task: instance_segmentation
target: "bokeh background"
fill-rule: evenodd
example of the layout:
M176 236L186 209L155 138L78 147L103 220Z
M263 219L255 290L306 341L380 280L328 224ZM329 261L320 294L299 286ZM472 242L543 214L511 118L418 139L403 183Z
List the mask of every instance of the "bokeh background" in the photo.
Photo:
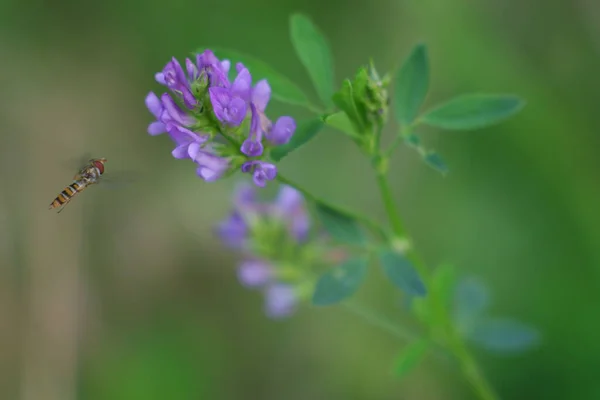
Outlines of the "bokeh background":
M494 294L494 314L509 315L537 326L545 338L543 347L513 358L475 352L502 399L600 399L599 284L600 280L600 124L598 117L600 94L600 4L592 0L556 1L485 0L407 1L178 0L32 1L2 0L0 7L0 325L0 398L30 400L358 399L471 399L472 393L454 369L429 358L409 377L399 382L391 374L393 358L406 345L340 309L303 307L291 320L271 321L262 314L262 297L239 286L235 274L236 255L227 251L213 235L212 226L227 214L235 179L209 184L199 181L191 164L171 158L169 138L146 135L151 116L143 104L147 92L160 89L152 77L173 55L182 58L199 46L229 47L258 56L314 94L288 39L288 15L296 10L308 13L329 38L335 57L338 83L372 56L381 72L396 66L419 40L428 43L433 78L427 106L469 91L518 93L529 105L516 117L496 127L470 133L424 132L424 141L443 155L452 172L445 178L421 163L415 151L401 146L391 172L394 192L416 244L432 266L446 261L486 281ZM286 174L325 198L385 218L370 170L352 143L329 129L279 165ZM64 163L86 152L108 158L107 168L141 177L136 184L119 190L90 189L59 215L46 207L73 174ZM374 270L359 296L401 324L410 323L391 287ZM304 110L271 102L271 115L307 116Z

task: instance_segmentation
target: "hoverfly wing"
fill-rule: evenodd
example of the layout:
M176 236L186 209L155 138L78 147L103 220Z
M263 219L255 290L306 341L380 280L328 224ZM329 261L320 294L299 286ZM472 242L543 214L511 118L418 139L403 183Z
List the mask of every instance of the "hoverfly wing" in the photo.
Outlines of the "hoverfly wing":
M99 185L104 188L115 189L122 189L138 182L141 180L141 175L138 171L118 170L113 170L109 161L108 161L105 172L100 177L98 181ZM90 160L95 158L90 152L86 152L78 156L68 158L61 163L62 166L73 174L73 179L77 180L81 178L81 170L90 164Z
M88 164L91 158L93 158L91 152L86 152L82 154L77 156L67 158L60 163L61 167L65 169L70 171L74 174L80 172L81 168Z
M89 162L93 157L91 152L86 152L79 155L67 158L63 163L66 167L73 169L73 168L77 170L89 163Z
M142 180L142 174L136 171L130 171L120 170L118 171L108 171L103 174L99 181L101 187L109 189L121 189L129 187L138 183Z

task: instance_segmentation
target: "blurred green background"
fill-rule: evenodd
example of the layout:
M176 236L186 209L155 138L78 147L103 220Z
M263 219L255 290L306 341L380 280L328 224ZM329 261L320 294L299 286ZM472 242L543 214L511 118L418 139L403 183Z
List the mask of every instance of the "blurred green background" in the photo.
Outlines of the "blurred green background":
M28 1L0 1L0 183L0 398L29 400L352 399L471 399L472 393L454 369L429 358L406 380L396 381L391 373L393 359L404 344L338 308L316 309L306 306L290 320L272 321L263 316L261 296L238 285L235 273L236 258L213 237L212 226L227 214L234 179L210 184L199 181L191 164L171 158L169 138L147 136L145 127L153 119L143 104L149 90L161 90L152 78L173 55L181 59L198 46L229 47L258 56L317 96L288 39L288 15L296 10L309 14L330 40L335 56L338 83L372 56L381 72L396 66L419 40L428 43L433 78L427 107L464 91L519 93L529 104L518 116L494 128L468 133L424 131L423 140L442 154L451 170L445 178L421 163L415 151L401 146L391 172L395 194L417 246L431 265L450 261L466 274L477 274L489 284L494 295L493 311L535 324L544 335L544 347L517 357L501 357L475 352L490 380L504 399L600 399L599 367L600 189L599 129L600 4L593 1L445 0L396 1L184 0ZM371 172L352 142L329 130L281 163L282 172L324 197L385 219ZM134 172L143 179L124 190L90 189L59 215L46 207L74 173L62 164L86 151L109 159L107 168ZM390 285L373 270L359 296L403 324L411 324ZM271 102L269 114L307 115L303 110Z

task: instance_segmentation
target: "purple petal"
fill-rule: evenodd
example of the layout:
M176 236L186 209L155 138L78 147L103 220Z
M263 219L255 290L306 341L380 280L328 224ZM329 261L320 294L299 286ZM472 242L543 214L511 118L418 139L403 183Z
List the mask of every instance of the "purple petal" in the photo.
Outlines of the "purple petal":
M243 70L246 68L243 63L239 62L237 63L236 64L236 70L238 73L238 74Z
M200 143L204 143L208 139L208 135L201 135L197 134L186 128L180 126L176 124L167 124L169 135L174 142L179 145L182 144L188 144L194 142Z
M223 66L218 59L211 50L206 50L201 54L197 54L196 61L197 67L199 71L206 70L208 74L211 86L218 87L218 86L225 87L229 87L230 85L227 75L228 69L223 68Z
M190 80L195 81L198 77L198 70L196 66L188 57L185 61L186 65L187 73Z
M247 108L246 103L242 98L238 97L234 97L231 101L228 108L228 121L230 125L237 126L241 124L246 116L247 112Z
M168 62L163 71L163 76L167 87L172 88L176 87L179 83L177 79L177 74L173 67L172 62Z
M288 221L290 232L294 238L299 241L305 240L308 234L310 227L310 220L305 205L303 196L296 190L288 186L285 185L281 187L279 194L275 203L275 207L280 217Z
M209 78L211 86L215 87L219 87L230 88L230 83L227 74L218 67L211 67L208 69L209 73Z
M211 50L206 50L202 53L197 55L196 61L199 70L207 66L219 64L219 61L218 59Z
M274 180L277 174L277 168L274 164L266 163L262 163L261 168L265 175L268 180Z
M235 95L240 97L246 101L248 101L250 97L251 82L252 80L250 73L247 68L243 68L242 70L238 70L238 74L233 83L231 87L231 91L232 95Z
M209 182L217 180L229 169L229 160L218 156L218 155L211 153L212 149L207 146L205 150L199 151L194 161L198 164L197 173L201 178Z
M244 207L252 205L257 202L257 194L255 189L252 185L245 182L241 182L237 187L234 194L234 205L237 207Z
M231 96L229 92L226 88L218 87L209 87L209 94L210 98L216 117L222 122L226 122L227 115L226 114L226 107L228 107L231 100Z
M302 195L295 189L291 187L286 185L282 185L280 189L279 193L275 202L276 207L280 212L284 216L293 212L297 209L304 206L304 199Z
M225 220L219 223L216 230L218 235L225 244L233 248L242 248L247 237L248 231L247 225L240 214L236 212L234 212Z
M231 64L229 60L222 60L220 64L221 68L221 69L226 76L229 73L230 67Z
M216 116L221 122L236 126L242 123L246 115L246 103L239 97L232 97L231 93L228 89L220 87L211 87L209 90L210 99Z
M256 107L259 111L264 112L270 99L271 93L271 89L266 79L257 82L252 91L251 101Z
M163 110L163 107L161 101L154 92L149 92L145 99L145 103L149 111L158 119L160 119L161 114Z
M261 130L260 129L260 115L255 106L253 103L250 103L251 116L250 133L252 135L257 135ZM261 136L262 136L262 132L261 132Z
M163 108L163 110L158 120L166 124L168 130L168 126L169 124L173 124L175 123L171 117L170 116L167 110Z
M260 170L257 169L254 173L253 176L253 180L256 185L260 187L265 187L266 185L266 177L264 173Z
M241 167L242 172L246 173L251 172L253 173L253 180L256 185L260 187L264 187L267 180L272 180L276 177L277 173L277 169L275 165L261 161L253 160L254 161L249 161L243 164Z
M303 242L307 239L310 228L310 219L307 212L303 209L298 211L292 215L292 219L290 227L290 232L293 237L299 242Z
M166 85L166 83L164 74L161 72L155 74L155 79L159 84L167 86Z
M172 59L172 64L174 68L176 75L178 81L183 84L187 84L187 80L184 71L179 62L174 56Z
M254 165L258 163L258 161L247 161L249 162L245 162L241 167L241 171L244 173L248 173L252 171L254 166Z
M246 139L243 143L241 147L241 151L245 154L250 157L257 157L261 155L262 155L264 149L263 144L259 142L251 139Z
M155 135L161 134L166 132L166 125L161 122L157 121L152 123L148 126L148 130L147 130L149 134L154 136Z
M267 263L256 260L248 260L239 265L238 270L238 278L243 285L249 287L258 287L263 286L270 281L272 274L272 268Z
M272 123L264 113L259 111L258 114L259 112L260 123L259 121L261 132L270 132L272 128Z
M169 118L183 126L189 126L194 124L194 118L182 111L180 107L176 104L169 94L166 93L161 96L161 100L164 108ZM165 118L164 112L161 118Z
M266 186L266 180L272 180L276 177L277 173L277 169L275 165L268 163L262 162L257 162L259 163L255 168L253 175L253 180L256 185L262 187Z
M167 86L171 88L177 88L180 86L186 87L188 83L183 70L178 60L174 56L171 61L167 64L163 70L164 78Z
M173 157L179 159L184 159L189 157L188 151L189 145L189 144L184 144L177 146L172 152Z
M188 154L191 159L194 160L197 158L199 153L201 149L201 147L200 143L196 142L192 142L188 147Z
M206 151L199 152L194 160L196 162L200 165L208 168L215 171L226 170L229 164L228 160L226 159L210 153Z
M273 318L280 318L288 316L294 312L298 302L298 299L293 287L281 284L278 284L268 287L265 293L266 298L265 301L265 311L268 317Z
M266 187L266 181L274 179L276 174L276 170L275 166L269 164L267 168L260 166L256 168L253 174L253 180L256 185L260 187Z
M199 166L197 169L197 175L207 182L212 182L217 180L220 179L223 174L222 172L218 171L212 170L204 166Z
M190 109L193 109L198 103L198 101L194 96L191 91L188 87L182 87L184 88L180 88L184 101L185 105Z
M269 141L275 145L282 145L288 143L294 133L296 129L296 124L293 118L288 116L284 116L279 118L273 126L270 132L267 133L267 137Z

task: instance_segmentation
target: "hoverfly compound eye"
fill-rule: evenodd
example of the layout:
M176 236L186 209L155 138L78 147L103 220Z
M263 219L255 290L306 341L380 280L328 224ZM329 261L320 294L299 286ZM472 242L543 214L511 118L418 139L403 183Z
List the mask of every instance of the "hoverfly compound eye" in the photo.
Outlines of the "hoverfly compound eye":
M95 160L94 162L93 160L93 165L97 168L101 175L102 174L104 173L104 165L103 161Z

